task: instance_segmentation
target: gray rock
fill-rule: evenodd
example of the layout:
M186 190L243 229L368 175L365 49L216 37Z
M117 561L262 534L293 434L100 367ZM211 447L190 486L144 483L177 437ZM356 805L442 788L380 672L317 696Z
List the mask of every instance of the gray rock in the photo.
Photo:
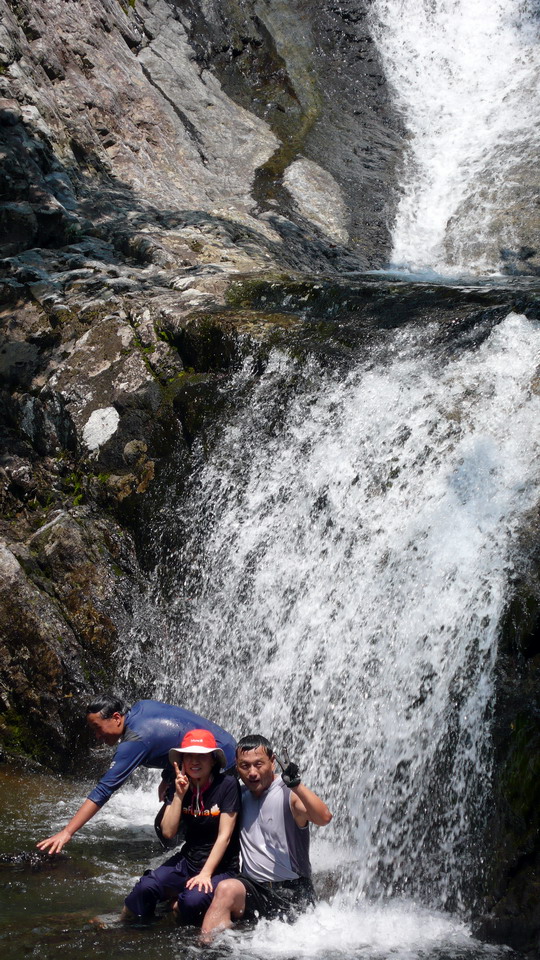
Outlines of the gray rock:
M349 238L347 228L348 212L339 186L330 173L311 161L300 158L288 166L284 173L283 182L296 204L301 214L334 241L346 244Z
M19 105L16 100L12 100L5 98L0 98L0 125L5 126L13 126L21 122L22 118L22 112Z
M18 340L4 340L0 345L0 376L4 382L14 388L23 388L29 385L38 365L39 349L37 345Z
M37 452L43 456L53 456L64 450L74 451L76 446L76 434L74 425L66 409L63 399L57 394L44 391L40 397L28 396L22 396L18 401L20 416L19 424L21 431L32 443Z
M24 202L9 202L0 204L0 257L11 257L32 245L38 235L38 221L31 203Z

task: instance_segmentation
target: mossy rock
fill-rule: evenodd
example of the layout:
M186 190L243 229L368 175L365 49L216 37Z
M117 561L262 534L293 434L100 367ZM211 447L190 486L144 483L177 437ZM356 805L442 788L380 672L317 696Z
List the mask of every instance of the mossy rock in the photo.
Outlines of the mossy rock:
M217 421L221 415L227 403L226 393L222 388L219 378L211 374L188 374L178 382L174 397L173 404L175 413L182 425L184 436L190 446L196 437L207 434L217 426Z

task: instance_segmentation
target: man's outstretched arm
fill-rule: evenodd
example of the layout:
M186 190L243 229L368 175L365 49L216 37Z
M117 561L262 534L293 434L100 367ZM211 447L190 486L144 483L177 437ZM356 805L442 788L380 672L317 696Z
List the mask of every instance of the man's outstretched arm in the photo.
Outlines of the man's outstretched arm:
M37 843L36 845L40 850L44 851L48 850L49 854L60 853L62 849L71 839L74 834L95 815L100 808L100 806L91 800L86 799L66 827L51 837Z
M91 819L108 800L114 791L122 785L147 756L148 749L143 740L135 740L121 743L117 749L110 767L84 802L66 827L58 833L51 837L38 843L37 847L50 853L59 853L75 832Z

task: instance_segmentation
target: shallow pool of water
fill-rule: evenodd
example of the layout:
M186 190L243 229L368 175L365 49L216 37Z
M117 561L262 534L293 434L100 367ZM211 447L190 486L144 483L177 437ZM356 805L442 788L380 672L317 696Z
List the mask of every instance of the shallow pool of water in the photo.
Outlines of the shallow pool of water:
M176 928L169 914L147 927L124 926L117 921L122 902L134 881L149 864L157 865L164 857L155 838L152 823L157 806L156 783L144 779L120 791L96 818L82 829L62 855L50 859L35 854L35 842L65 825L91 785L4 766L0 770L1 831L0 836L0 880L3 901L0 922L0 952L4 960L64 958L71 960L124 957L157 960L167 956L174 958L229 957L245 960L273 957L312 960L486 960L505 957L517 960L517 955L502 948L489 947L474 940L463 921L408 901L370 902L350 899L343 891L329 893L328 874L318 870L318 883L323 895L317 907L291 925L277 921L241 926L219 938L212 947L200 946L196 930ZM314 846L314 862L319 868L332 862L332 851Z

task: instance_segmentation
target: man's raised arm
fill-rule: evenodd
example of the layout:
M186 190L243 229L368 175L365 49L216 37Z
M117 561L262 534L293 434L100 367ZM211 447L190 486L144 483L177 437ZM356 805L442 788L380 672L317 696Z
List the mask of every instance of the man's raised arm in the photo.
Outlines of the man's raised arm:
M332 819L332 814L326 804L312 791L301 782L298 786L291 788L291 809L295 820L299 827L304 827L309 821L318 826L325 826L329 824Z
M330 823L332 815L328 807L315 793L302 783L298 766L289 760L287 754L284 762L276 755L276 759L282 769L282 780L291 790L291 808L295 821L299 827L305 827L309 821L318 826L324 826Z

